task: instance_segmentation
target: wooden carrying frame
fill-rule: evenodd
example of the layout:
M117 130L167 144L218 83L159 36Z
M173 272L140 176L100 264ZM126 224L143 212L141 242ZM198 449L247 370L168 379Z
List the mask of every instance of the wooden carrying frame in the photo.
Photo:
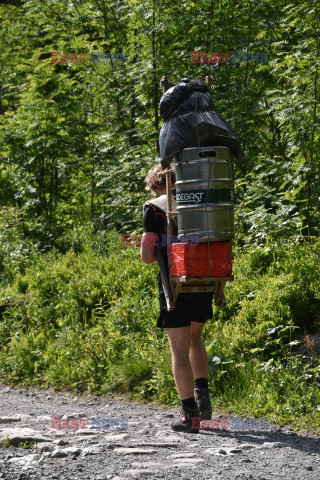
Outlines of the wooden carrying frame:
M179 293L204 292L213 292L214 294L215 305L222 308L225 306L224 289L227 281L231 281L235 280L233 275L226 277L217 277L213 276L203 277L171 276L170 271L170 263L169 266L169 282L167 282L168 288L169 291L165 292L168 311L172 311L175 306L177 298ZM172 243L173 229L173 219L177 212L173 212L172 199L171 168L171 163L166 172L166 186L167 208L167 219L168 229L167 242L168 258L170 258L169 253L169 247ZM174 84L170 83L167 77L165 75L161 80L161 85L163 89L163 94ZM206 81L210 88L211 82L211 78L206 76Z

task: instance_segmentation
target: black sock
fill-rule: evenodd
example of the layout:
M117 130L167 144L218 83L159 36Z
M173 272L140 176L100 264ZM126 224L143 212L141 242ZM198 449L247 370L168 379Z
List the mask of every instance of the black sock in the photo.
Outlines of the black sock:
M208 388L208 379L206 378L197 378L199 379L195 379L194 384L195 388Z
M183 407L184 406L190 408L197 408L197 407L194 397L192 397L181 401Z

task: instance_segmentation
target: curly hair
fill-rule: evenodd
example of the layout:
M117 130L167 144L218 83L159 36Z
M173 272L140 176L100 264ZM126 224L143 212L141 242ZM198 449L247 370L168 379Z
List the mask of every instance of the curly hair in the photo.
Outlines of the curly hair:
M175 174L174 167L168 170L168 169L163 170L160 163L155 168L149 171L147 175L145 180L147 185L146 184L145 190L150 191L151 191L156 194L159 194L159 190L164 186L166 185L166 173L167 171L171 171L171 181L173 185L175 182Z

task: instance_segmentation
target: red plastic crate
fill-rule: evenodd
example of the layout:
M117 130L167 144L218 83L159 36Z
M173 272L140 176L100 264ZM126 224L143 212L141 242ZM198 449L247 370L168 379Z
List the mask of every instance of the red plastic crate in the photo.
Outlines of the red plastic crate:
M195 277L218 276L230 276L232 272L232 262L231 260L232 246L231 242L211 242L207 243L203 242L196 245L188 243L177 243L170 245L169 250L170 272L171 276L186 276Z

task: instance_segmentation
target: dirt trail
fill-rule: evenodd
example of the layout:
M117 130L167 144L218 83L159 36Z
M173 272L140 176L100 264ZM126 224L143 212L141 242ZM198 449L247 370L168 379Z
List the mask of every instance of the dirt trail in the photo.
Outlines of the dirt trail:
M0 385L0 438L6 445L24 442L36 442L30 449L0 446L0 479L15 480L35 479L68 480L118 480L131 478L152 479L175 479L268 480L280 479L293 480L320 480L320 439L296 435L292 430L276 428L263 422L241 421L233 419L220 421L220 429L202 429L198 435L174 433L170 428L170 422L177 415L175 411L120 401L114 398L102 397L76 397L70 394L23 389L15 389ZM217 428L218 420L207 426Z

